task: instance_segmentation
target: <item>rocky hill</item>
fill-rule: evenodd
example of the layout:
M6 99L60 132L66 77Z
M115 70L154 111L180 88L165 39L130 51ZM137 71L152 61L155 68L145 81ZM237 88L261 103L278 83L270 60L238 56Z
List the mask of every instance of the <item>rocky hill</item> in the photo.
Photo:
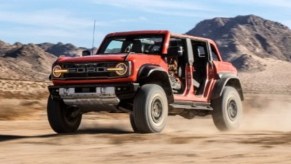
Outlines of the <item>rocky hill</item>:
M257 16L251 15L246 16L239 16L232 18L215 18L202 21L187 33L193 35L212 38L217 42L225 60L231 61L241 72L244 85L255 90L259 88L258 86L262 87L262 91L268 83L268 87L274 86L274 89L289 90L291 83L287 85L285 81L289 81L291 66L291 30L287 27L277 22L267 20ZM80 55L83 49L70 44L57 43L57 44L48 43L34 44L22 44L20 43L10 44L0 41L0 79L14 79L40 81L47 80L50 72L51 66L58 56L62 55L71 56ZM255 77L261 81L251 81ZM264 81L265 85L260 85Z
M57 57L46 52L42 49L36 45L32 44L23 45L19 43L12 45L6 44L2 42L0 46L0 75L1 79L10 79L31 80L42 81L47 79L50 69L51 65Z
M223 18L219 17L202 21L195 26L194 28L187 32L187 34L211 38L216 41L222 53L225 60L232 61L234 65L241 70L248 71L259 71L264 69L264 59L267 58L277 59L290 62L291 60L291 30L287 27L277 22L272 21L264 19L260 17L253 15L249 15L245 16L239 16L232 18Z
M36 44L45 51L49 53L54 54L56 56L64 55L67 56L80 56L83 50L87 48L82 48L74 46L73 44L68 44L70 43L65 44L58 42L60 43L54 44L50 43L46 43Z
M12 79L27 80L40 81L44 81L48 80L48 75L49 75L52 63L56 60L58 56L62 55L71 56L77 56L81 54L81 51L85 48L78 48L71 44L64 44L60 43L56 44L49 43L35 44L26 44L16 43L12 45L4 42L0 40L0 79Z

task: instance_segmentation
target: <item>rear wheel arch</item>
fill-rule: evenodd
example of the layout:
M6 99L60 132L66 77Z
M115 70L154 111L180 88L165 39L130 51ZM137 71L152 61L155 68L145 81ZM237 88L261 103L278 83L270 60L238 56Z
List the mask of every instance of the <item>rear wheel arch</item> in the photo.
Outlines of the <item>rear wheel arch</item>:
M226 75L217 81L214 88L212 96L212 100L221 97L226 86L230 86L236 89L239 94L240 97L243 102L244 99L243 92L241 84L239 78L235 76L231 75Z

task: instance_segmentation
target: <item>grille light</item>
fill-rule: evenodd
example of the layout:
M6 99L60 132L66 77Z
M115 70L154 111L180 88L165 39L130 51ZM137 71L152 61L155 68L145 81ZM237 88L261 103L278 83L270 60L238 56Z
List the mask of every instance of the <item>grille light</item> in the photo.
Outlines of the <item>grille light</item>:
M81 65L77 67L65 69L61 67L63 66L56 64L58 65L53 66L52 71L52 77L55 78L61 78L64 74L71 73L73 75L77 73L80 74L87 74L88 77L89 73L100 73L109 72L113 72L116 74L111 76L121 76L130 75L131 73L131 62L118 62L120 63L115 63L110 65L114 67L107 67L107 69L105 65L104 67L93 66ZM77 66L77 64L75 65Z
M124 63L118 63L115 68L116 68L116 71L115 71L117 75L121 76L125 75L128 71L128 66Z
M64 73L67 73L68 71L69 70L62 69L60 65L56 65L55 67L54 65L52 72L53 76L58 78L62 76L61 75Z

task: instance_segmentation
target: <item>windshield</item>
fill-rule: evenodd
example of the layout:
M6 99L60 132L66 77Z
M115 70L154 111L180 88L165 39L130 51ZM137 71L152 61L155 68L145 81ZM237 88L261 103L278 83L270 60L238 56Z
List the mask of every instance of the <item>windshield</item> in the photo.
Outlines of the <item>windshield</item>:
M110 37L106 38L105 42L104 43L101 47L98 53L99 54L108 54L127 53L131 53L129 52L135 53L156 54L160 54L162 49L163 37L163 35L130 35L128 36L118 36Z

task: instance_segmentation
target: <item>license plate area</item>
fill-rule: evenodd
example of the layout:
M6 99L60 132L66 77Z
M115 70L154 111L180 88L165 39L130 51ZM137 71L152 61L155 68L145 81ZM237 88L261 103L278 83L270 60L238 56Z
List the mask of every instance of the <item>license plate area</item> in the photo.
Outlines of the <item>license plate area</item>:
M75 93L95 93L96 91L96 87L76 87L75 89Z
M62 98L92 98L97 97L95 98L110 97L115 97L115 87L77 87L75 88L61 88L59 89L59 93Z

